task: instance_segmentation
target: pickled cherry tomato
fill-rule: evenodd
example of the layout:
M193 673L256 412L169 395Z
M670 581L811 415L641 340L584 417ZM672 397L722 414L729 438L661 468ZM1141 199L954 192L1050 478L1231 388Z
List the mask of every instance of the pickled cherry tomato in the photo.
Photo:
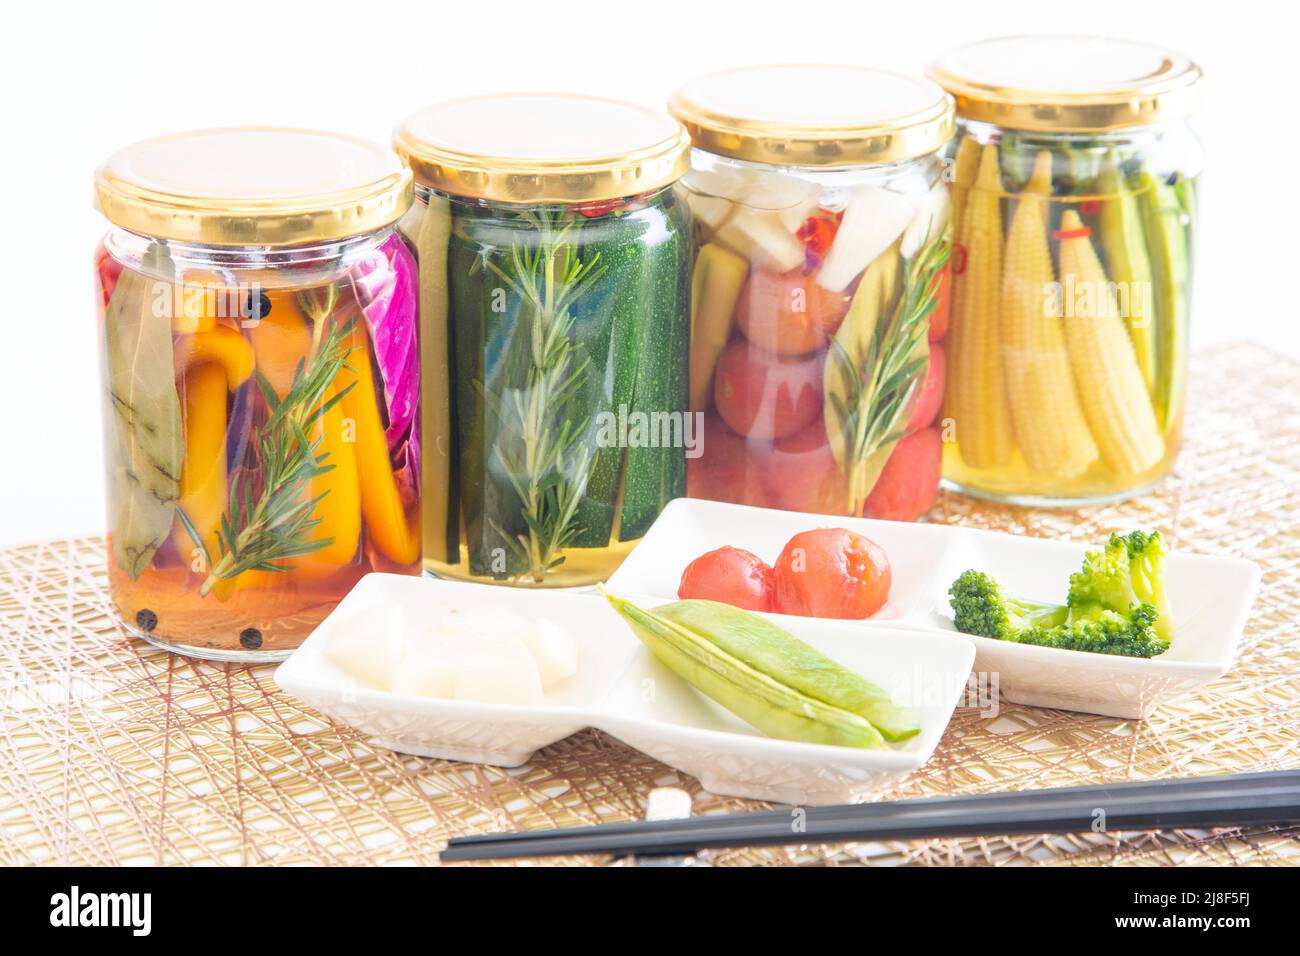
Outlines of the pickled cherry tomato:
M701 599L717 601L752 611L772 611L774 607L774 573L772 568L752 553L738 548L725 546L700 556L687 566L683 573L677 595L682 599Z
M776 610L781 613L824 618L863 619L875 614L887 600L891 583L891 567L883 548L865 536L840 528L823 528L795 534L785 546L774 567L776 587Z
M780 508L787 510L827 514L842 514L850 509L847 483L830 447L823 418L819 415L812 423L795 434L776 440L765 458L768 480Z
M705 413L703 425L703 438L700 457L687 459L687 496L695 498L774 508L776 502L770 490L766 472L755 449L751 449L746 439L730 430L715 413Z
M745 284L736 305L736 323L750 342L769 351L784 355L803 355L825 348L829 337L838 327L847 313L850 300L848 294L831 292L823 288L800 267L785 273L777 273L763 269L754 270Z
M720 357L715 371L714 396L717 411L725 423L736 432L752 439L771 439L793 434L811 423L821 411L823 400L823 363L820 355L800 357L783 356L751 345L739 338L726 348Z
M921 387L913 399L908 421L906 427L908 431L924 428L932 423L938 414L943 403L946 369L946 355L942 346L937 342L931 344L925 377Z

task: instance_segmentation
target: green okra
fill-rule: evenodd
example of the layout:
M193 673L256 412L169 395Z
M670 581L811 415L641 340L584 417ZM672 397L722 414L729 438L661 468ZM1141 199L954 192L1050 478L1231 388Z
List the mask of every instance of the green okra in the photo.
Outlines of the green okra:
M919 733L920 727L911 711L891 700L887 692L760 616L714 601L686 600L647 610L620 598L606 596L655 656L678 676L767 735L790 740L864 748L880 747L885 739L895 743Z
M1157 326L1156 410L1162 428L1167 430L1178 420L1186 384L1188 343L1188 320L1190 285L1189 233L1187 225L1191 217L1175 187L1145 170L1140 177L1140 206L1149 249ZM1185 192L1190 201L1194 202L1193 194Z
M1129 189L1122 173L1118 151L1112 150L1107 153L1099 180L1099 189L1102 194L1098 219L1102 249L1105 257L1108 277L1122 287L1130 311L1124 316L1134 347L1136 358L1148 391L1155 397L1157 386L1157 328L1159 321L1155 313L1152 289L1152 273L1137 196ZM1141 315L1136 312L1139 307L1145 310Z

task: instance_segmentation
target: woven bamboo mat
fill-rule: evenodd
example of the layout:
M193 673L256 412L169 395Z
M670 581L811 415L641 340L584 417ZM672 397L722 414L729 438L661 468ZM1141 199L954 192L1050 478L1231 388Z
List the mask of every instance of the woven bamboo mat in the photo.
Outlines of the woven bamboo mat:
M0 551L0 864L233 863L432 863L448 835L496 829L574 825L639 817L649 788L678 783L696 794L699 813L760 807L759 803L706 795L689 779L597 732L582 732L543 750L526 767L509 770L409 757L378 749L277 690L269 668L210 665L158 652L123 636L111 622L105 588L103 542L98 538L48 542ZM1032 535L1097 541L1113 530L1159 526L1180 550L1247 556L1264 566L1263 582L1237 664L1227 676L1162 708L1148 722L1127 721L1003 704L996 717L959 709L930 764L900 784L894 796L970 793L1184 775L1300 767L1300 443L1300 367L1257 347L1242 345L1201 356L1194 366L1190 443L1172 479L1146 499L1077 512L1018 509L944 495L930 519ZM723 851L705 855L717 864L854 863L1300 863L1300 830L1246 830L985 839Z

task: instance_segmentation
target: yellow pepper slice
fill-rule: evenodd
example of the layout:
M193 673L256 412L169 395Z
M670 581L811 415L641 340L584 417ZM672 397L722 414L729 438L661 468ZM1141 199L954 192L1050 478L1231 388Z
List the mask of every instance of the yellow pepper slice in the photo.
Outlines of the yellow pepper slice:
M317 459L326 454L323 463L334 467L310 482L307 497L320 499L315 506L314 514L320 521L312 533L313 540L334 539L327 546L317 551L295 558L290 562L296 570L312 575L332 573L351 563L357 554L361 525L361 511L359 500L357 457L346 420L343 402L337 402L317 422L310 438L320 440L316 451ZM326 402L348 384L343 380L346 371L339 373L325 396Z
M297 306L292 293L285 291L272 291L266 294L271 306L270 311L248 329L260 373L267 379L278 396L282 398L288 391L298 364L307 360L311 349L312 337L310 323Z
M174 344L174 362L179 374L178 389L182 399L185 451L179 485L179 505L202 539L211 560L219 553L217 533L227 502L227 395L251 377L253 366L253 352L247 341L234 328L215 324L211 330L180 337ZM181 554L190 554L196 545L178 520L173 530L174 541ZM195 569L206 573L207 567Z

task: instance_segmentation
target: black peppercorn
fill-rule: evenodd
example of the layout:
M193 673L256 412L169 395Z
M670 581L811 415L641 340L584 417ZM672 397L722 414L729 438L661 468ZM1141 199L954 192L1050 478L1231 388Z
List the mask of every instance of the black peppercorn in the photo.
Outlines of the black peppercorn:
M249 627L243 630L240 634L240 645L246 649L253 650L260 648L263 641L262 633L256 628Z
M149 609L145 608L138 611L136 617L136 624L139 629L147 633L153 631L157 624L157 617L156 613Z
M244 319L256 322L270 314L272 306L271 300L268 294L260 292L255 300L250 296L246 303L242 306Z

